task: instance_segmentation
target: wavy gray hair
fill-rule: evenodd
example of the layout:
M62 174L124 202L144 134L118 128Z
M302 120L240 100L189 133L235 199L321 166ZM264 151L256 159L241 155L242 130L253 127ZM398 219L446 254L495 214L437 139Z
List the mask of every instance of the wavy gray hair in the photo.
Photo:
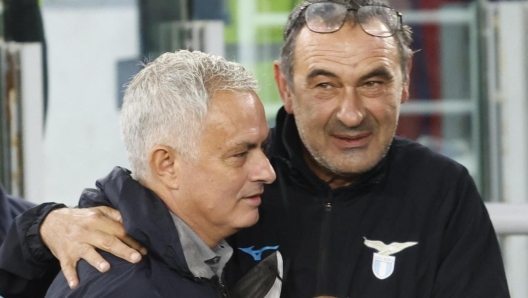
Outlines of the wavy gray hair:
M134 177L139 180L146 179L151 174L148 160L150 151L154 145L165 145L174 149L185 158L193 159L197 152L197 142L201 129L202 121L206 114L211 97L217 91L251 92L258 90L258 83L252 74L237 63L228 61L221 57L194 51L183 50L173 53L165 53L144 67L131 81L128 85L124 97L124 101L121 113L121 133Z

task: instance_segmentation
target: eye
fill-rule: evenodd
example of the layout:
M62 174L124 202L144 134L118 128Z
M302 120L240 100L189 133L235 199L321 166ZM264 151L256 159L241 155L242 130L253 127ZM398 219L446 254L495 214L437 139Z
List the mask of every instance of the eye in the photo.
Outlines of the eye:
M262 144L260 149L265 153L268 152L269 147L270 145L269 141L266 141L266 142Z
M385 81L381 80L369 80L371 81L367 81L361 85L358 89L361 95L366 97L373 98L381 96L387 91L387 85Z
M328 100L334 98L339 92L339 86L332 82L321 82L314 85L316 86L312 89L312 93L315 98L322 100Z
M324 82L326 83L320 83L316 85L316 87L322 89L327 90L333 88L333 86L329 83L328 83Z
M241 152L233 155L233 157L238 158L243 158L247 156L248 152L249 151L243 151L245 152Z
M365 87L370 88L381 86L383 83L383 81L369 81L364 84Z
M269 145L265 144L263 145L262 145L260 149L261 149L262 152L266 153L268 150L268 146Z

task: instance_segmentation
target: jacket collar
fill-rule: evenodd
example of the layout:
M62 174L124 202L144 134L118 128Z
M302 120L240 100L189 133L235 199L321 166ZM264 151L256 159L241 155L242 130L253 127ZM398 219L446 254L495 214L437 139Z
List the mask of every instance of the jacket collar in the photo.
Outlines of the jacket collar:
M299 135L294 116L287 113L283 107L277 112L276 125L273 132L272 149L270 152L270 158L277 158L284 161L289 165L290 169L294 168L294 171L302 173L313 183L317 183L317 185L323 185L329 188L327 184L320 179L311 171L303 157L303 145ZM335 189L338 193L343 190L348 192L351 188L359 188L373 184L379 184L386 175L388 165L387 161L393 150L391 148L386 156L373 168L364 174L352 185Z
M160 198L151 190L143 186L137 181L132 178L129 171L120 167L115 167L109 175L104 178L97 180L96 185L104 194L106 198L85 196L81 197L81 205L85 204L84 200L107 200L107 202L89 202L93 205L110 205L120 211L127 234L141 243L149 249L149 253L160 259L172 269L177 271L185 276L192 277L184 256L182 246L174 223L168 209Z

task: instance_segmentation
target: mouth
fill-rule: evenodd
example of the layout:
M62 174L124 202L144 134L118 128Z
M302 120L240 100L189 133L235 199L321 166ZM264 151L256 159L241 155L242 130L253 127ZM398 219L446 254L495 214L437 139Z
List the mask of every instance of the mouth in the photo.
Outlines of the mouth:
M357 148L366 146L369 142L371 138L372 134L369 132L363 132L365 133L360 133L352 135L344 134L332 134L331 136L338 145L339 147L346 148Z
M243 198L243 201L245 201L250 205L256 207L258 207L261 203L261 198L262 192L260 192Z

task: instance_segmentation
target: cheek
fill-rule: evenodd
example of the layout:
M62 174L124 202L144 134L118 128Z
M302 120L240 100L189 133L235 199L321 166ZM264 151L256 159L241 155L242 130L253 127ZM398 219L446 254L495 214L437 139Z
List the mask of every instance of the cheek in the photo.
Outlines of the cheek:
M335 110L335 104L333 100L320 100L312 98L304 97L306 98L301 98L294 102L294 114L296 119L301 121L305 127L310 127L315 128L319 126L324 126L331 119L333 111Z
M398 117L400 104L399 101L399 97L394 96L394 94L391 94L379 99L375 100L368 101L366 106L369 111L374 117L378 123L382 123L387 124L395 123L395 119Z
M211 186L215 189L214 191L216 197L220 197L226 204L228 204L237 200L243 192L244 186L248 180L246 173L242 171L225 171L218 174L217 179L215 179Z

